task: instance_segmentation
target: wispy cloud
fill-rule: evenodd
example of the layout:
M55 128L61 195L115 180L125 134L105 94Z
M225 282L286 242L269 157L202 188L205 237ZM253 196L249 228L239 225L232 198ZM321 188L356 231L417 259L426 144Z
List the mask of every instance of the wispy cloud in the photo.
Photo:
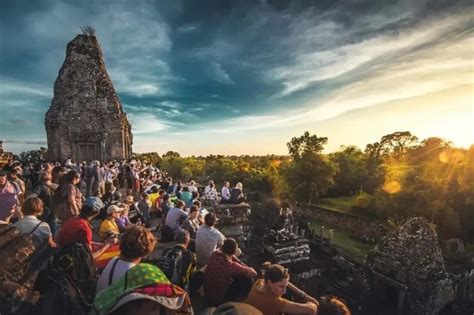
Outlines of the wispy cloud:
M154 115L150 113L143 113L139 114L129 113L129 118L132 126L132 130L134 134L140 135L144 134L155 133L165 130L168 126L165 122L159 119Z
M24 140L6 139L2 139L8 144L17 144L34 145L46 145L47 143L46 141L42 140Z
M6 101L10 98L18 99L19 98L26 100L33 98L52 97L52 88L44 85L33 83L27 81L23 81L2 76L0 79L0 98Z
M466 13L457 16L454 20L450 17L430 21L419 28L398 33L383 34L358 42L320 51L312 51L315 44L310 36L305 47L296 53L294 63L269 70L267 76L269 80L281 80L284 87L279 96L287 96L304 89L317 82L349 75L356 69L363 66L367 72L378 68L382 68L388 63L395 61L414 50L427 45L437 45L437 41L460 27L464 27L471 19L470 14ZM339 30L332 22L328 25L321 28L334 36Z
M227 72L223 69L222 65L216 62L211 62L210 67L211 74L215 80L221 83L228 84L233 84L235 83L231 78Z

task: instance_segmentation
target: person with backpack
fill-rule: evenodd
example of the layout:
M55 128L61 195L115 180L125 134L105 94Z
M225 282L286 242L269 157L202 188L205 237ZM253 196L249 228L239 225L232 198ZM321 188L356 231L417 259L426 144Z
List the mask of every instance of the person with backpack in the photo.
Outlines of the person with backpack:
M14 224L22 233L27 234L31 234L33 237L33 241L36 247L39 247L47 243L52 247L56 247L56 243L54 242L50 228L48 224L38 219L38 216L41 216L43 209L43 203L41 199L37 197L30 197L25 200L22 206L22 212L24 216L23 218Z
M196 270L197 263L195 254L189 250L187 248L190 242L190 236L188 231L180 230L177 234L175 240L177 244L176 245L165 250L162 255L157 261L157 264L171 282L189 291L189 288L191 276Z
M60 248L77 243L85 244L92 252L93 259L96 260L106 251L112 246L117 243L117 238L107 239L104 243L92 243L92 230L90 221L100 213L100 208L94 208L85 204L81 210L79 216L73 217L66 221L62 226L60 230L58 239ZM94 250L92 249L94 244Z
M140 263L141 259L154 250L157 242L154 236L149 230L142 226L134 225L123 234L120 240L120 250L121 252L120 256L110 260L99 278L97 285L96 292L99 292L108 287L118 279L122 277L128 270Z

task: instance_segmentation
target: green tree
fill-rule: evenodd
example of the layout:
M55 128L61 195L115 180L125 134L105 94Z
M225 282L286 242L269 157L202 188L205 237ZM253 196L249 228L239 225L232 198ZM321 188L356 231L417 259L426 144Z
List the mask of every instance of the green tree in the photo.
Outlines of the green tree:
M367 178L364 186L366 191L370 193L374 192L383 184L386 171L383 161L384 151L381 144L378 142L366 145L365 152L365 165L367 173Z
M287 148L288 146L290 156L296 160L301 158L305 155L310 154L314 155L315 154L320 154L324 147L327 143L328 137L317 137L317 135L310 135L307 130L302 136L298 137L293 137L290 142L287 143Z
M47 161L47 148L43 147L38 148L40 149L25 151L20 153L18 157L18 160L25 164L30 162L35 164Z
M310 203L315 199L319 198L322 194L326 193L327 189L333 185L337 166L321 154L327 141L327 137L317 137L317 135L311 135L306 131L303 136L293 138L287 144L290 154L293 159L284 172L291 193L296 200L303 201Z
M410 133L409 131L404 131L402 132L396 132L386 135L381 138L380 144L385 153L386 153L398 160L404 156L409 149L414 147L418 141L418 138Z
M346 147L342 146L340 151L329 155L331 161L338 165L338 171L334 179L334 185L330 190L330 194L338 196L353 194L362 189L366 189L366 184L368 177L368 172L367 170L363 152L355 146L350 146Z

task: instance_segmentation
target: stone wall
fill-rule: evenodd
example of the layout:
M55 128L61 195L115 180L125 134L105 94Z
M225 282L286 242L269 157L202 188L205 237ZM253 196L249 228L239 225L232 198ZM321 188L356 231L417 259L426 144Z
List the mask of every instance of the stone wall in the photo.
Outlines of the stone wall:
M335 227L341 229L350 233L362 240L367 242L374 243L387 233L387 231L381 223L364 219L353 215L337 212L317 206L304 205L297 208L296 212L306 215L319 221L329 229Z

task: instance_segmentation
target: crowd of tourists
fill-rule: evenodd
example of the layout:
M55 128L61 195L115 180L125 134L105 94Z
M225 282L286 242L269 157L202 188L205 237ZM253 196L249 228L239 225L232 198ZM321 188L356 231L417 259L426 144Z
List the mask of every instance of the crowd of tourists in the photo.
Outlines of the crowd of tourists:
M286 313L331 315L351 313L341 299L330 296L317 300L305 294L298 303L285 298L290 279L289 271L279 264L270 265L262 275L239 259L242 252L237 241L222 234L216 226L219 220L216 210L218 204L237 204L245 202L242 183L236 183L232 189L229 182L224 182L220 191L211 179L204 188L192 180L186 183L172 178L164 171L149 163L140 160L77 163L69 159L63 163L23 164L11 161L0 169L0 253L7 260L0 268L0 313L71 314L270 314ZM288 203L284 203L281 214L283 226L293 219ZM169 245L159 250L158 242Z

